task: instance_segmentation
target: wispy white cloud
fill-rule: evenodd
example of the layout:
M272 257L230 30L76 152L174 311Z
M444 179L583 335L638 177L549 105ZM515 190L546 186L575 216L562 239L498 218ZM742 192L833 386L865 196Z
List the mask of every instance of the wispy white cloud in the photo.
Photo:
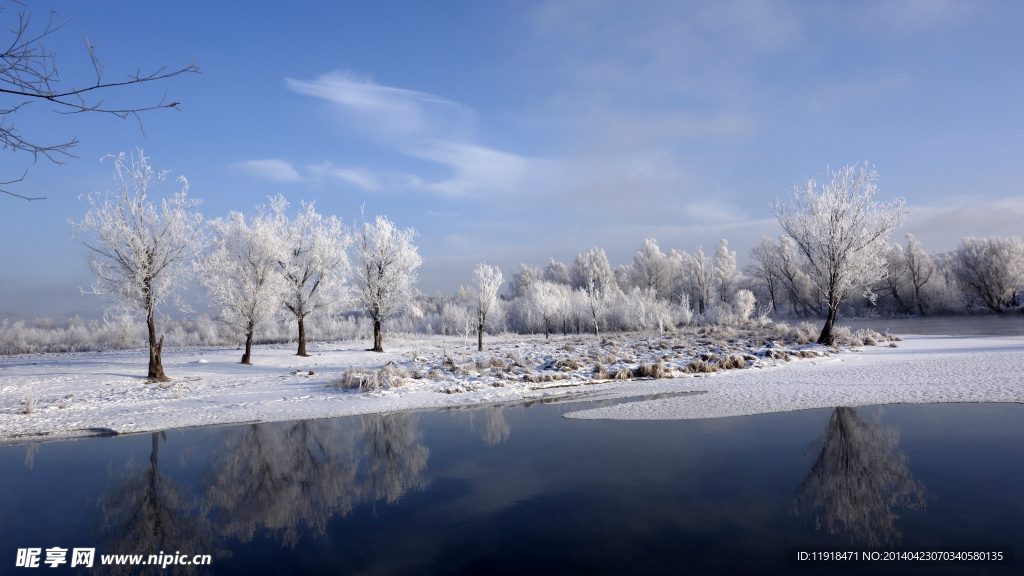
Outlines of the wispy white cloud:
M374 171L361 168L335 168L329 161L318 165L309 165L305 167L308 178L317 182L329 182L355 186L370 192L376 192L382 189L380 178Z
M294 92L323 99L336 104L339 110L361 130L366 134L380 141L396 143L423 138L467 138L475 123L475 114L470 108L439 96L417 91L378 85L368 78L360 77L348 72L338 71L322 75L312 82L287 78L286 85Z
M329 161L316 165L308 165L297 168L290 162L278 159L249 160L232 166L257 178L274 182L309 182L317 184L330 183L357 187L370 192L376 192L382 188L380 177L372 171L360 168L342 168L334 167Z
M303 179L291 163L278 159L263 159L261 160L251 160L235 164L234 166L250 174L259 178L276 182L297 182Z
M538 172L550 170L553 163L483 146L476 142L473 135L477 114L468 107L436 95L412 90L378 85L370 79L343 72L331 72L311 81L287 79L288 88L298 93L323 99L336 105L340 114L365 136L410 157L433 162L449 167L452 171L451 176L445 180L431 181L418 174L407 174L395 179L396 183L410 189L426 191L449 197L484 196L492 194L508 194L522 190L524 183ZM364 172L335 175L372 190Z

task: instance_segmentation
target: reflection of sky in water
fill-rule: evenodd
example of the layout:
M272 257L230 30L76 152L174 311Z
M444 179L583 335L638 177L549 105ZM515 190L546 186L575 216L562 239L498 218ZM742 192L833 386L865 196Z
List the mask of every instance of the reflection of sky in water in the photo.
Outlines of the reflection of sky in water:
M102 552L194 551L215 554L213 573L513 573L580 570L598 573L675 572L684 566L696 571L785 572L785 546L899 542L906 545L1021 545L1024 532L1024 426L1024 405L936 405L824 410L698 421L585 421L559 418L560 413L587 405L539 404L528 407L499 407L431 413L379 415L290 423L240 425L71 442L1 447L0 539L10 557L18 547L100 547Z

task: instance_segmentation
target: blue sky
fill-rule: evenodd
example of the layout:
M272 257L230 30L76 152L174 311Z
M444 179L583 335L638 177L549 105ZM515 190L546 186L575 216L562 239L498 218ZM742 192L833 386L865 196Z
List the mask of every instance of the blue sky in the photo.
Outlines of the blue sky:
M963 235L1024 235L1024 58L1024 5L1014 2L909 1L851 2L628 2L559 0L554 2L178 3L27 3L39 21L50 7L72 21L54 37L61 74L68 84L88 82L82 35L97 43L109 77L198 59L202 74L176 78L157 87L109 95L109 102L149 103L167 91L183 108L144 115L145 138L133 122L94 116L59 116L34 103L13 118L25 134L48 143L79 136L78 157L59 167L5 150L0 181L31 167L27 179L12 191L49 197L41 203L0 197L0 310L32 317L99 309L98 302L77 292L91 282L66 223L86 212L78 195L112 189L112 165L101 156L142 147L153 165L187 177L209 218L249 209L280 192L293 202L315 200L319 209L351 223L361 207L419 231L421 291L450 293L471 281L471 269L483 260L508 272L521 261L542 266L550 257L567 262L594 244L605 249L613 265L628 263L644 238L656 237L663 249L710 250L723 236L743 256L758 236L779 234L768 205L808 178L820 178L827 167L868 160L879 171L882 196L902 196L918 209L900 235L915 232L929 250L952 250ZM172 180L156 190L174 191Z

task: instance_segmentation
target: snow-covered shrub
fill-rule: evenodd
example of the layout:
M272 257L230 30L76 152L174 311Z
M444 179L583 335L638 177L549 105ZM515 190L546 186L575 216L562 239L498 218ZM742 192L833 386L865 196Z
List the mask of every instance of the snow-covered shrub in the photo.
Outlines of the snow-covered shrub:
M686 294L682 294L680 297L680 302L675 309L677 316L677 321L684 326L689 326L693 318L693 311L690 305L690 297Z
M739 323L746 323L755 309L756 300L753 293L749 290L745 289L741 289L736 291L733 297L733 313Z
M36 407L36 403L33 391L30 387L26 392L25 402L24 400L25 405L23 413L26 414L31 414L35 412Z

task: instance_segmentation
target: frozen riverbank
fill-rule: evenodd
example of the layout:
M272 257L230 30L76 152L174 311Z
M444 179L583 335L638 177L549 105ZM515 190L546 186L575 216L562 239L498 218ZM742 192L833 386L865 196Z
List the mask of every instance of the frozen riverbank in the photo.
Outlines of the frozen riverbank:
M259 421L269 422L579 396L617 398L663 393L707 392L696 396L620 405L570 414L574 418L706 418L823 407L897 403L946 402L1024 402L1024 374L1021 370L1023 338L959 337L911 337L896 348L862 346L824 357L822 347L729 335L698 334L630 339L620 335L598 341L593 336L494 339L481 354L448 337L392 343L384 355L365 351L367 342L316 344L311 357L296 357L291 347L257 347L254 366L239 365L237 349L165 352L165 370L175 381L162 385L146 383L144 351L33 355L0 358L0 442L88 435L134 433L193 426ZM366 391L331 387L351 368L375 369L392 362L400 382L394 388ZM686 374L686 367L701 357L742 367L708 374ZM646 379L644 370L657 370L665 379ZM33 413L24 413L30 390L35 404ZM443 370L446 355L455 361L454 369ZM633 380L610 380L616 373L632 375ZM608 370L604 377L594 370L597 364Z
M569 413L567 418L642 420L691 419L735 416L841 406L853 407L902 403L911 404L965 402L1024 402L1024 337L977 337L913 336L905 338L898 349L866 348L861 351L795 364L782 370L737 371L720 377L707 378L693 388L701 388L708 393L689 397L633 402Z

